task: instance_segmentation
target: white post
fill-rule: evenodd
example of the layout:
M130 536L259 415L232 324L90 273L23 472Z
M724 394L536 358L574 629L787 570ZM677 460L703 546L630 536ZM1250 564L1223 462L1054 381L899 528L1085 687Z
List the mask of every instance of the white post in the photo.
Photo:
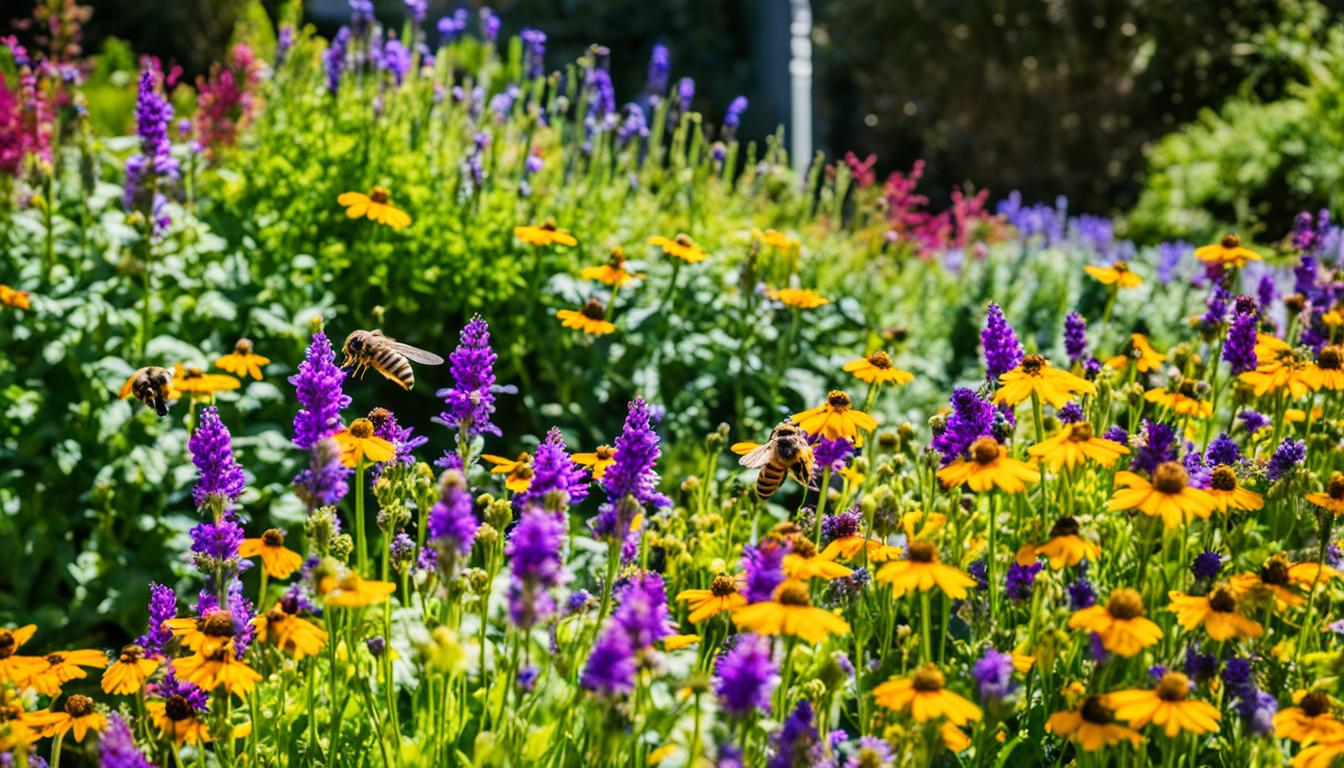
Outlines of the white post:
M812 14L809 0L790 0L791 13L789 70L791 91L790 108L790 152L795 171L803 178L812 160L813 149L812 128L812 48L810 38L812 27Z

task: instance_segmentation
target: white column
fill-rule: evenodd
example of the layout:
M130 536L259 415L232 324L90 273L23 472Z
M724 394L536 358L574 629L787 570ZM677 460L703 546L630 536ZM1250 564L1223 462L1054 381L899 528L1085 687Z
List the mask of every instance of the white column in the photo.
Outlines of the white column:
M812 160L813 149L812 126L812 48L810 38L812 27L812 14L809 0L790 0L790 58L788 67L790 78L790 152L794 168L801 178L805 175Z

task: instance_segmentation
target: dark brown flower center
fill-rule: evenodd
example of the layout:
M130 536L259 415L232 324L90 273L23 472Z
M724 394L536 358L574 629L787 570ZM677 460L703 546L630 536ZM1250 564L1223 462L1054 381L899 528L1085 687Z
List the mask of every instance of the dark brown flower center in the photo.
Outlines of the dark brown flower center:
M1092 695L1085 699L1080 710L1081 717L1087 722L1098 725L1107 725L1114 722L1113 711L1105 706L1100 696Z
M1127 263L1123 261L1117 261L1113 263L1112 268L1115 272L1120 273L1125 273L1129 271Z
M912 685L914 690L922 692L934 692L941 691L945 686L945 678L943 674L936 666L929 664L916 671L912 678Z
M184 368L182 378L184 380L194 380L203 378L204 374L201 369L188 367L189 368Z
M1328 713L1331 709L1330 699L1326 693L1319 691L1312 691L1304 696L1299 705L1305 715L1312 718Z
M348 431L351 436L358 439L366 439L371 438L374 434L374 425L368 418L359 418L352 422L348 428Z
M254 348L253 343L250 339L244 338L240 338L236 343L234 349L234 354L246 356L252 354Z
M1344 365L1344 347L1337 345L1327 345L1322 348L1317 358L1317 366L1324 370L1340 370Z
M50 653L43 658L48 662L48 664L54 667L64 663L64 655L60 653Z
M607 445L600 445L595 450L595 454L598 459L603 461L612 459L615 453L615 449Z
M382 428L391 418L392 414L388 409L380 407L376 407L369 412L367 418L373 424L375 431Z
M1160 493L1168 495L1180 494L1185 488L1187 483L1187 476L1182 464L1170 461L1160 464L1156 469L1153 476L1153 487Z
M539 227L539 229L550 232L557 231L557 223L552 219L546 219Z
M1226 465L1219 465L1213 471L1211 477L1210 484L1213 489L1221 491L1232 491L1236 489L1237 485L1237 477L1235 471L1230 467Z
M380 204L386 204L390 198L390 190L380 186L374 186L370 192L369 197L373 202Z
M8 658L17 650L18 644L10 630L0 629L0 659Z
M519 466L511 473L511 477L523 480L531 480L534 475L534 471L532 467L524 464Z
M1070 425L1069 440L1076 442L1086 442L1090 440L1094 437L1094 431L1090 422L1086 421L1081 421Z
M75 718L80 718L92 714L94 710L94 703L92 699L86 696L80 695L73 695L68 698L64 706L65 712Z
M144 655L144 650L140 645L131 644L123 647L119 656L119 661L124 664L133 664L139 661Z
M1235 611L1237 606L1237 602L1235 596L1226 587L1219 587L1212 592L1209 598L1209 603L1211 610L1221 613L1231 613Z
M674 239L677 244L683 247L693 247L693 242L687 234L683 233L678 233Z
M1268 585L1285 586L1289 584L1289 565L1285 556L1277 555L1267 560L1260 570L1259 575L1261 582Z
M22 709L17 705L8 705L0 706L0 723L16 720L22 715Z
M1029 375L1039 375L1041 371L1046 365L1046 359L1040 355L1028 355L1023 358L1021 365L1022 371Z
M1055 538L1065 536L1077 536L1079 532L1080 528L1076 519L1072 517L1066 516L1056 520L1050 532L1050 538Z
M909 544L908 551L908 559L913 562L926 563L934 562L936 558L936 549L932 543L924 541L914 541Z
M1228 234L1222 239L1221 244L1223 248L1230 249L1236 248L1240 246L1240 242L1239 237L1235 234Z
M982 465L987 465L997 460L1000 455L1000 445L991 437L983 436L974 440L969 449L969 453L973 461Z
M580 313L586 318L593 320L603 320L605 316L605 309L601 302L596 298L592 298L580 309Z
M837 390L828 392L827 402L833 409L840 410L847 410L851 405L851 400L847 393Z
M166 716L170 719L176 721L181 721L190 718L193 713L193 709L185 697L179 694L174 694L166 699L164 703L164 711Z
M222 610L212 610L205 616L201 626L202 634L213 637L231 637L234 631L232 614L228 611Z
M1169 702L1175 702L1184 701L1189 695L1189 679L1185 674L1174 672L1166 672L1156 687L1156 693L1161 700Z
M802 582L794 581L789 581L780 586L776 595L776 601L781 604L795 606L804 606L811 605L806 588Z
M868 356L867 360L873 367L881 369L890 369L892 366L892 362L888 354L884 351L878 351Z
M1332 499L1339 500L1344 499L1344 473L1337 473L1332 475L1328 488L1328 494ZM0 636L0 650L3 650L3 638Z
M817 551L815 546L809 538L801 533L797 533L789 537L792 553L805 559L809 559L815 555Z
M613 270L622 271L626 258L623 250L619 245L612 248L609 257L608 264Z
M1114 619L1129 620L1143 616L1144 608L1141 595L1135 590L1130 588L1120 588L1111 593L1107 603L1106 610Z
M711 594L720 598L732 595L737 592L737 586L735 580L730 576L726 574L718 574L712 581L710 587Z
M283 609L277 605L265 614L267 623L273 625L283 622L287 617L287 615Z
M262 535L262 541L265 546L273 548L282 547L285 540L283 532L278 529L272 528L265 531Z

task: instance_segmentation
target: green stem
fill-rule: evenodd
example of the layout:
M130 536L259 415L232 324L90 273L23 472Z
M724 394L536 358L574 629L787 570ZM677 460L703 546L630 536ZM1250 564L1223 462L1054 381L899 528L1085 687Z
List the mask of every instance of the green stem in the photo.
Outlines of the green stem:
M355 497L355 523L357 568L361 576L367 576L368 560L365 527L365 514L364 499L365 491L363 479L364 479L365 462L362 458L356 466Z

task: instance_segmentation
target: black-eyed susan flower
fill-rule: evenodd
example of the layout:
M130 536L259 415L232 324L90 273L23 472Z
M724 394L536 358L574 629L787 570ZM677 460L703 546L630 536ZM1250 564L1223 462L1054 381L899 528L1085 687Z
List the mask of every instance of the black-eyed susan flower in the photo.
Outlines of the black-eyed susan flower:
M616 330L616 326L606 319L606 308L597 298L591 298L578 310L563 309L556 312L556 317L560 319L563 327L581 331L586 335L592 335L596 336L610 334Z
M1333 735L1328 739L1307 745L1293 757L1290 764L1292 768L1330 768L1338 764L1337 759L1344 755L1344 733Z
M318 590L329 607L357 608L385 602L396 590L396 584L388 581L366 580L352 569L339 578L329 574L318 582Z
M1196 419L1204 419L1209 417L1213 410L1212 402L1199 398L1195 381L1183 380L1174 387L1156 388L1149 390L1144 397L1146 401L1167 409L1175 414Z
M1254 395L1258 397L1285 391L1294 399L1300 399L1321 386L1316 367L1306 353L1293 348L1281 340L1262 333L1258 338L1256 349L1259 365L1253 370L1242 373L1238 377L1240 381L1251 386Z
M792 419L798 426L810 435L820 435L826 439L835 440L843 438L854 442L856 446L861 444L860 430L870 432L876 430L877 422L869 414L853 409L849 395L842 391L834 390L829 392L826 402L814 408L793 415Z
M1055 435L1028 449L1030 455L1044 462L1052 470L1057 472L1062 468L1074 469L1089 459L1106 468L1111 468L1120 457L1130 452L1128 446L1096 436L1090 422L1080 421L1066 425Z
M108 657L103 651L92 649L52 652L41 658L45 665L38 668L29 676L24 685L40 694L55 697L65 683L75 679L82 679L88 677L83 667L102 668L108 664Z
M30 292L17 290L7 285L0 284L0 305L18 309L26 310L30 309Z
M1188 631L1203 625L1210 638L1216 641L1258 636L1264 631L1260 624L1240 613L1237 598L1234 592L1225 586L1219 586L1205 596L1190 595L1177 591L1170 591L1168 595L1171 602L1167 609L1177 615L1178 622Z
M648 239L647 243L662 250L665 254L688 264L693 264L701 262L708 258L708 254L687 235L682 233L670 239L662 236L653 236Z
M146 702L146 708L151 720L163 736L170 738L176 744L196 745L212 740L205 719L208 714L208 696L206 692L194 684L179 679L171 672L154 688L157 697Z
M767 295L771 298L780 302L786 306L797 309L814 309L829 304L830 300L824 297L816 291L811 289L791 288L784 288L776 290L768 290Z
M1234 575L1229 580L1227 586L1238 600L1246 595L1255 598L1266 595L1272 596L1278 609L1298 606L1306 603L1306 597L1297 590L1310 587L1315 583L1340 577L1342 572L1332 567L1312 561L1292 563L1286 554L1279 553L1268 557L1259 569Z
M889 680L875 687L872 691L875 703L879 706L908 715L919 724L943 718L959 727L982 718L982 710L969 700L947 689L945 676L939 668L931 663L918 668L911 676Z
M1336 471L1332 475L1330 480L1324 492L1317 491L1304 495L1307 501L1337 516L1344 515L1344 473Z
M773 229L767 229L763 231L756 229L752 229L752 237L764 243L768 246L779 250L786 251L799 247L799 241Z
M134 643L123 647L119 655L107 668L102 675L101 686L104 692L111 695L131 695L143 689L147 678L161 665L158 659L146 658L144 648Z
M692 589L684 590L677 594L676 601L687 603L690 610L688 620L693 623L698 623L724 612L731 612L747 603L746 597L739 590L737 580L726 574L719 574L712 581L709 589Z
M1118 260L1108 265L1084 265L1084 271L1102 284L1119 288L1126 287L1135 287L1142 284L1142 278L1131 270L1126 261Z
M303 565L302 556L284 546L285 538L283 531L273 528L267 530L258 538L244 539L239 546L238 555L244 558L260 557L264 568L271 578L285 579Z
M1114 511L1137 509L1147 516L1161 516L1167 529L1174 528L1187 523L1196 517L1207 520L1215 505L1214 500L1206 491L1189 486L1185 469L1177 462L1164 462L1154 470L1152 482L1135 473L1127 471L1117 472L1115 479L1116 489L1107 507Z
M492 475L505 475L505 488L514 493L523 493L530 487L533 478L532 457L528 452L521 452L516 459L508 459L497 455L483 454L481 459L493 465L490 471Z
M975 579L960 569L939 562L937 549L931 542L915 540L909 543L905 559L888 562L877 571L875 580L891 585L894 597L899 597L911 591L926 591L937 588L953 599L965 599L968 589L976 584Z
M1045 543L1033 546L1028 545L1017 555L1019 564L1028 565L1039 556L1047 557L1051 568L1058 569L1068 566L1076 566L1084 560L1094 563L1100 558L1101 550L1099 546L1081 536L1079 524L1075 518L1066 516L1056 520Z
M879 350L861 359L850 361L843 366L843 370L852 374L861 381L871 384L905 384L913 381L914 375L910 372L899 369L894 366L890 357L885 351Z
M263 677L244 661L237 659L233 644L229 642L221 645L208 654L199 653L175 660L175 669L181 678L207 691L212 691L221 686L229 693L245 698Z
M410 225L412 221L410 215L389 203L391 195L389 190L380 186L374 186L368 194L355 191L348 191L338 196L337 202L345 208L346 216L352 219L367 218L372 221L389 226L394 229L401 229Z
M838 549L827 549L820 552L806 536L796 534L788 538L791 544L789 553L785 555L782 566L785 576L792 579L805 580L816 578L827 580L849 576L853 571L849 568L834 561L839 553Z
M25 681L36 671L45 667L46 663L39 657L19 655L18 651L36 632L36 625L32 624L13 629L0 628L0 683L10 683L17 686Z
M1105 364L1113 368L1121 369L1132 363L1136 366L1136 370L1141 373L1156 370L1166 359L1166 355L1157 351L1151 344L1147 336L1139 333L1133 333L1123 353L1107 359Z
M695 634L676 634L664 638L663 642L665 650L669 651L674 651L693 646L699 643L700 637Z
M1076 709L1057 712L1051 715L1046 724L1046 730L1072 741L1086 752L1093 752L1128 741L1135 747L1143 740L1141 734L1131 728L1116 722L1114 713L1101 696L1092 695L1084 698Z
M969 458L959 458L938 471L938 478L947 489L965 484L976 493L998 489L1006 493L1022 493L1028 485L1039 480L1039 471L1031 465L1010 456L1007 449L990 436L981 436L972 442L968 450Z
M374 434L375 430L372 422L366 418L358 418L351 422L346 428L335 434L333 438L341 450L341 460L348 467L356 467L362 463L373 464L391 461L395 456L395 447L391 442Z
M1131 689L1112 692L1105 696L1105 704L1112 708L1117 718L1126 721L1132 728L1142 728L1151 723L1161 728L1168 737L1175 737L1183 733L1202 734L1217 731L1220 712L1207 702L1189 699L1191 682L1186 675L1170 671L1165 673L1153 689Z
M60 710L26 712L20 716L22 722L44 738L72 733L76 742L82 742L89 732L100 733L106 728L107 722L105 715L98 711L93 700L85 695L73 695L68 697Z
M261 368L271 362L269 358L255 354L252 340L243 337L237 341L232 352L218 358L213 364L218 368L239 377L248 376L259 381L263 378Z
M1322 346L1317 353L1312 374L1315 379L1315 388L1330 391L1339 391L1344 390L1344 344L1327 344Z
M1214 502L1215 511L1223 512L1228 510L1245 511L1256 511L1263 508L1264 500L1262 495L1241 486L1235 470L1227 465L1218 465L1212 471L1207 492Z
M625 269L626 259L623 249L618 246L612 248L608 261L604 265L584 267L580 274L583 279L595 281L609 286L618 287L644 276L631 273Z
M1061 407L1079 394L1095 394L1096 387L1087 380L1051 366L1046 358L1040 355L1026 355L1017 367L999 376L1000 387L994 396L994 401L1012 406L1028 400L1034 395L1056 408Z
M1158 625L1144 616L1144 608L1141 595L1134 589L1121 587L1113 591L1105 604L1093 605L1074 612L1067 623L1071 629L1082 629L1096 633L1105 649L1126 658L1131 657L1160 640L1163 633Z
M205 373L197 368L187 367L180 364L174 366L173 378L171 384L172 393L170 398L178 400L183 394L192 395L212 395L217 392L235 390L241 386L241 382L236 378L230 375Z
M880 539L866 537L858 533L841 537L830 541L819 555L833 560L839 558L850 560L858 559L866 548L866 556L867 562L878 564L895 560L903 555L903 550L897 546L891 545Z
M1215 264L1225 266L1240 267L1249 261L1258 261L1262 259L1258 253L1242 245L1239 237L1234 234L1228 234L1219 242L1197 248L1194 253L1195 257L1206 264Z
M572 246L577 245L577 239L567 231L558 228L554 220L548 220L537 226L528 225L516 226L513 231L516 238L530 245L545 247L553 245Z
M326 630L301 617L286 612L282 604L278 602L272 609L254 618L253 623L257 630L257 641L274 645L297 660L316 654L324 647L328 639L328 634Z
M607 468L615 463L615 449L608 445L600 445L592 453L576 453L571 456L572 461L581 466L590 467L592 480L601 480Z
M809 643L819 643L831 636L849 634L850 626L839 614L811 605L806 585L798 580L785 580L775 591L773 600L752 603L739 608L732 613L733 622L740 628L765 636L778 635L797 637Z
M163 627L179 638L183 647L198 653L211 654L218 648L230 643L234 636L233 615L227 610L215 609L209 610L197 617L184 617L170 618L163 622Z
M1275 736L1303 744L1331 741L1344 737L1344 724L1334 715L1332 702L1326 692L1318 690L1311 691L1297 690L1293 695L1294 706L1279 710L1273 717Z

